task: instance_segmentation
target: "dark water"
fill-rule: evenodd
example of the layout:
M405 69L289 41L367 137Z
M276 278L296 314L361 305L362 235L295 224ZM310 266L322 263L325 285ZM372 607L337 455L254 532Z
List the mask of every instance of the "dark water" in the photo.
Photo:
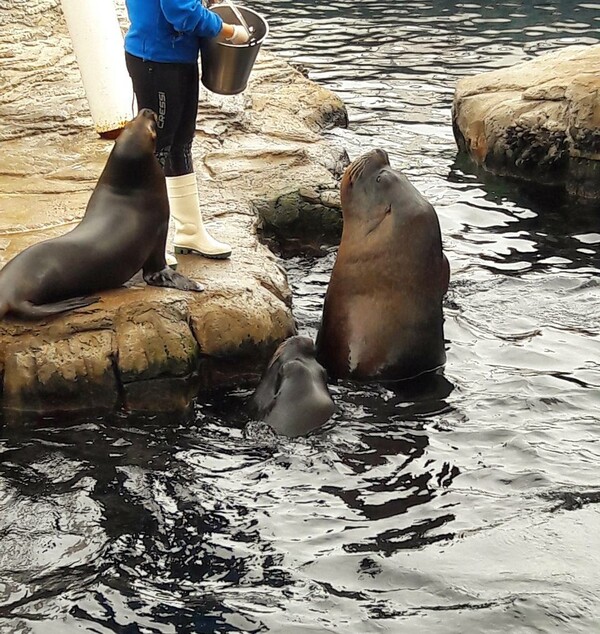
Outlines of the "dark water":
M445 309L448 362L444 377L397 392L378 386L339 385L331 388L341 411L327 427L305 439L291 440L244 434L246 392L240 391L198 406L190 420L121 417L75 422L46 420L25 428L6 426L0 433L0 631L13 633L296 632L392 633L600 632L600 279L600 213L567 204L554 192L532 193L507 182L479 175L457 157L450 126L450 108L455 80L471 73L506 66L567 44L597 42L600 4L586 2L468 2L335 1L316 8L309 2L261 1L250 5L270 17L272 49L307 66L311 77L338 91L350 108L351 128L330 133L355 157L370 147L382 146L438 209L453 278ZM287 262L301 331L314 336L334 253L320 260L296 259Z

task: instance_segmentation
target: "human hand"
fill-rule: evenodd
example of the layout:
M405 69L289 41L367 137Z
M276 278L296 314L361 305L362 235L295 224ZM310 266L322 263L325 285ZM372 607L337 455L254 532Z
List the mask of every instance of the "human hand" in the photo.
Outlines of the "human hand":
M227 42L232 44L239 45L244 44L248 42L250 38L249 34L245 27L241 25L226 25L232 28L232 34L228 37L224 38Z

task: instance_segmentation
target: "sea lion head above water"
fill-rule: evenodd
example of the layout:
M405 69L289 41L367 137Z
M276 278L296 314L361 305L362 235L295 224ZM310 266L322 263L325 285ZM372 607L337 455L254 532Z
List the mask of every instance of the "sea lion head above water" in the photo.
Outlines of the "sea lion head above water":
M349 165L342 178L340 192L344 222L344 225L351 224L352 230L367 235L379 227L381 223L392 219L397 222L434 209L431 205L410 182L402 172L391 167L387 152L381 149L375 149L358 158Z
M315 347L311 338L296 335L286 339L275 351L252 398L250 406L258 419L266 423L279 434L292 437L302 435L323 425L337 409L327 388L325 369L315 360Z
M325 299L322 320L317 339L317 358L333 378L354 378L362 380L401 380L440 367L445 361L443 330L442 300L448 286L449 268L443 252L438 218L432 206L399 170L392 169L385 150L376 149L355 160L345 171L341 185L341 199L344 224L341 241Z

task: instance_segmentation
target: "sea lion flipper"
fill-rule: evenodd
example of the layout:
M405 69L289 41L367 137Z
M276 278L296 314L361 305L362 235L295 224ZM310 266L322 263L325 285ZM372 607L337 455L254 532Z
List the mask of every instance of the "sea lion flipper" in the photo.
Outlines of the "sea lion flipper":
M143 272L141 268L140 270L135 273L131 278L123 283L123 287L127 288L131 288L135 287L144 286Z
M54 303L35 305L27 301L23 301L13 306L10 306L10 311L20 317L26 319L37 319L56 315L71 310L84 307L99 301L100 297L96 296L89 296L85 297L76 297Z
M201 284L175 271L171 268L167 266L159 271L148 273L144 273L144 279L148 285L172 288L175 288L180 290L201 292L205 289Z

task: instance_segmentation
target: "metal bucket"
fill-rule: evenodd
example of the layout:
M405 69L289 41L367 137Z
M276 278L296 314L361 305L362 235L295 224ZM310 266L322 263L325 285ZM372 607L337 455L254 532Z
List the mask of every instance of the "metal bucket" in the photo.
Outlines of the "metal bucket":
M260 48L268 33L268 25L265 19L251 9L235 5L252 31L250 40L247 44L237 45L220 41L216 38L204 39L201 45L201 63L202 73L201 80L204 86L212 92L224 95L232 95L240 93L246 88L249 77ZM214 6L210 9L218 14L226 23L239 24L239 21L229 6L223 4Z

